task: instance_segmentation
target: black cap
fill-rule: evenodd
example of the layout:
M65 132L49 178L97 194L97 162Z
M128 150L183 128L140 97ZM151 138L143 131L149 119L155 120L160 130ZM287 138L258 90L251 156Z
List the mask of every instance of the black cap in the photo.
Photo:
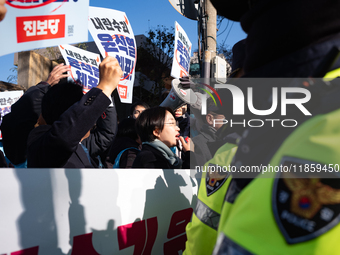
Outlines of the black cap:
M221 114L225 116L225 117L230 116L228 117L232 116L232 105L233 101L231 92L227 89L218 89L217 92L221 100L221 103L219 100L216 96L215 98L216 104L215 103L212 99L212 98L209 97L207 101L207 108L208 112L212 112L217 114Z
M235 21L240 21L241 17L249 10L248 0L211 0L211 2L217 11L218 14L225 17L230 20Z

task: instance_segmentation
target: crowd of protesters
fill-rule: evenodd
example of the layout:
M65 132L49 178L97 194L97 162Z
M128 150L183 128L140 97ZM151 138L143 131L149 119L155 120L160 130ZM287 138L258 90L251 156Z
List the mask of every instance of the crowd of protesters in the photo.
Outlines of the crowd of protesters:
M292 116L298 118L300 123L289 130L282 127L259 127L253 126L235 129L227 125L216 126L216 119L229 118L232 101L229 94L220 93L224 108L209 106L205 118L198 119L199 115L189 116L184 106L174 110L166 107L149 107L142 103L132 109L130 119L122 120L118 125L115 111L103 113L115 108L110 96L117 86L122 72L115 58L107 57L100 66L100 84L85 95L81 95L80 89L70 84L61 82L55 85L41 84L30 90L12 107L12 117L24 101L30 101L32 93L39 95L39 106L33 110L35 124L25 122L26 128L20 139L23 155L14 155L12 161L14 165L26 163L30 167L68 167L72 168L108 166L107 161L114 167L151 168L173 169L190 167L190 160L199 165L233 166L237 171L247 166L294 166L307 171L300 175L284 172L264 172L259 179L257 173L243 176L238 171L232 173L207 171L203 174L192 219L186 226L187 239L184 254L339 254L338 243L340 206L338 172L332 166L339 165L340 151L339 147L340 89L338 78L340 70L340 26L338 13L340 1L297 0L293 1L245 0L211 0L219 14L230 20L239 22L247 35L246 40L234 46L233 50L241 47L241 52L235 53L232 73L233 77L252 78L278 78L271 86L291 87L309 91L312 96L310 107L312 114L302 116L298 109L292 110ZM4 150L11 161L11 150L6 143L6 131L15 130L16 124L9 116L3 121ZM266 109L275 100L262 92L255 100ZM190 139L186 129L189 123L198 132ZM281 78L294 78L295 84L280 84ZM61 104L60 99L69 89L69 98ZM182 87L191 86L190 81L182 81ZM321 166L324 174L314 170L317 165ZM0 1L0 21L6 11L1 9ZM12 127L6 128L6 123L11 123ZM307 78L302 82L296 78Z
M11 108L11 112L5 115L1 124L4 154L1 163L2 167L35 168L162 168L190 168L190 123L186 105L179 107L175 112L169 108L157 106L151 108L146 102L138 101L131 105L130 115L118 123L117 111L112 94L118 84L122 72L117 60L113 57L107 56L99 66L100 80L99 85L84 95L80 86L67 80L70 67L63 64L57 65L51 72L47 80L29 88L24 94Z
M150 108L147 102L140 101L135 103L131 106L130 115L118 123L117 112L112 95L118 84L122 71L116 59L109 56L104 59L99 68L100 76L100 83L83 96L81 87L68 81L70 67L63 64L56 66L49 75L47 80L29 88L24 94L11 108L11 112L4 116L1 124L3 151L0 151L0 167L35 168L124 168L190 168L190 160L195 158L193 151L194 146L190 138L190 120L194 118L188 114L188 105L182 105L176 109L158 106ZM0 21L4 19L6 12L5 1L0 0ZM201 147L201 137L204 133L204 127L195 135L199 135L196 143ZM197 154L203 163L212 157L213 153L209 153L202 158L200 153ZM209 130L215 133L216 129L210 125ZM209 112L209 116L213 116L214 112ZM169 91L164 92L165 98Z

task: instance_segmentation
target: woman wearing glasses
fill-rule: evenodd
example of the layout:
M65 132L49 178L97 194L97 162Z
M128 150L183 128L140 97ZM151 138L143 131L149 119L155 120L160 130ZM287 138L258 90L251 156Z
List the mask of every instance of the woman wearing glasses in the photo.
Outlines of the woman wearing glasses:
M165 107L153 107L142 112L136 122L136 130L142 142L142 149L137 156L133 164L132 168L156 168L167 169L190 168L190 138L186 141L179 134L180 129L177 125L173 111L169 108ZM170 150L170 148L177 145L180 141L182 144L182 148L184 152L184 158L180 159Z

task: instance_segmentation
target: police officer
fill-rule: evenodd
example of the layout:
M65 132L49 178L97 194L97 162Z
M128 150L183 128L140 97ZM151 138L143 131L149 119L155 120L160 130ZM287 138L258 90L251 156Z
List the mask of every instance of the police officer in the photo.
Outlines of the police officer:
M196 207L193 214L191 222L189 222L186 228L187 240L184 254L211 254L213 250L217 237L217 231L220 219L220 216L226 192L231 179L230 176L228 167L237 149L237 145L233 143L227 143L217 150L215 156L204 165L201 170L202 172L202 177L198 193L198 197Z
M311 98L306 106L312 115L298 114L299 108L292 111L298 123L294 128L274 127L248 128L244 133L232 163L239 170L247 166L266 166L277 167L278 171L264 173L263 178L233 178L229 186L222 211L224 222L219 227L219 236L213 254L338 254L339 246L338 238L340 231L339 217L340 213L340 187L336 172L340 163L340 147L337 141L340 136L340 104L338 99L340 92L336 79L326 84L323 80L295 80L294 86L310 90ZM337 55L340 44L340 17L335 13L340 7L340 1L308 1L304 0L284 1L255 0L251 1L241 0L212 0L218 12L231 20L240 21L242 27L248 35L246 41L246 57L244 65L244 77L321 77L326 76L330 78L338 76L340 64ZM296 172L282 171L288 167L301 170L302 176ZM268 100L267 94L255 99L264 102ZM315 166L319 168L319 172L315 171ZM286 87L293 86L290 82Z
M202 175L198 193L197 205L192 216L191 222L187 224L186 231L187 237L186 248L183 254L211 254L213 250L217 237L217 230L220 222L221 212L226 192L231 179L230 170L230 164L237 150L237 143L239 136L231 127L224 125L217 130L217 135L224 143L216 152L213 157L200 168ZM230 77L235 78L242 76L242 67L244 59L244 40L241 40L233 46L232 50L233 54L232 71ZM218 94L220 94L223 104L218 111L222 114L227 116L231 114L226 107L229 104L225 101L229 99L223 92Z

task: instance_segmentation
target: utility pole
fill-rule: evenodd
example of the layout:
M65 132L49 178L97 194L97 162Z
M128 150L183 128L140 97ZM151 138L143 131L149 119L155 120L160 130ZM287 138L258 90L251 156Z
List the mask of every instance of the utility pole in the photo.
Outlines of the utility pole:
M198 38L199 56L199 60L201 68L201 77L210 80L210 67L212 59L214 59L216 55L216 22L217 12L213 5L211 4L210 0L169 0L173 7L184 16L194 20L198 20Z
M205 0L206 8L207 31L207 50L211 52L211 59L213 59L216 55L216 22L217 12L216 10L210 1L211 0Z
M216 10L209 0L203 0L203 4L204 6L202 16L203 14L203 19L202 19L205 24L205 26L203 26L203 30L205 29L207 30L202 32L202 37L203 41L202 46L204 47L203 52L203 74L204 82L209 85L209 79L211 78L210 69L211 64L212 60L216 55L216 17L217 13Z

